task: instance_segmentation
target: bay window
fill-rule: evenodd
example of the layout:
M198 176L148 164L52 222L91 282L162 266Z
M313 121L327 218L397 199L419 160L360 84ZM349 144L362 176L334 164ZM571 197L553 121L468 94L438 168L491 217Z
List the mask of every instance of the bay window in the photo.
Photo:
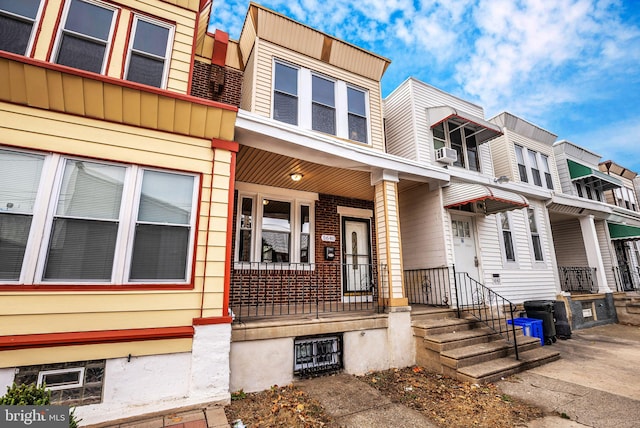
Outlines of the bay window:
M237 263L248 262L259 262L267 264L282 264L313 263L313 229L314 219L313 212L316 195L308 192L283 192L279 189L244 183L237 183L238 193L236 213L236 242L235 259Z
M514 147L520 180L522 182L529 182L530 177L536 186L545 187L550 190L554 189L549 160L549 156L523 147L519 145L514 145Z
M0 170L0 280L27 284L40 283L87 283L112 284L150 282L188 282L190 274L191 249L194 237L195 213L198 180L196 176L128 165L92 161L58 155L43 156L35 154L0 150L0 164L15 166Z

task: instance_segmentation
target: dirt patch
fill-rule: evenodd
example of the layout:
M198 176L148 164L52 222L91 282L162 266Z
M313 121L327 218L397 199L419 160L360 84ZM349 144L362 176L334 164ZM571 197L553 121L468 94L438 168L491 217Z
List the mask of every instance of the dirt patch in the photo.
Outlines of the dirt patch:
M424 414L438 426L450 428L487 427L495 428L525 426L527 422L544 416L542 410L503 394L495 384L475 385L458 381L441 375L429 372L419 367L412 367L371 373L357 378L378 390L394 402L402 404ZM282 387L273 386L269 391L247 394L240 392L232 394L232 403L224 409L232 428L235 420L240 420L248 427L285 427L308 428L325 427L329 428L338 427L321 404L294 385Z

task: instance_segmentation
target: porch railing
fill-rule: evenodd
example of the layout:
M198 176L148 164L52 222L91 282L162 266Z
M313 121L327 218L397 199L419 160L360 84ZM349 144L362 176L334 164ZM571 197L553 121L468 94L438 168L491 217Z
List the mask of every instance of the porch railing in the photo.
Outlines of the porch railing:
M633 267L629 265L621 265L613 267L614 276L616 284L616 291L622 292L627 291L640 291L640 267Z
M598 292L598 285L596 279L596 269L589 267L575 267L559 266L558 268L561 288L562 291L569 292L596 293Z
M498 334L510 344L513 345L516 360L519 359L518 347L516 338L514 318L514 314L516 310L516 305L476 280L471 277L465 272L456 272L454 267L456 305L459 319L464 311L485 325Z
M244 264L232 270L229 305L236 322L251 319L293 315L307 315L317 317L324 313L349 312L357 311L380 312L384 309L379 302L379 288L384 288L388 282L386 265L363 264L317 263L312 264L292 263L261 263L253 262Z
M444 266L440 267L422 269L404 270L404 276L405 292L410 304L418 304L442 306L449 306L451 302L450 294L452 289L451 282L450 267Z

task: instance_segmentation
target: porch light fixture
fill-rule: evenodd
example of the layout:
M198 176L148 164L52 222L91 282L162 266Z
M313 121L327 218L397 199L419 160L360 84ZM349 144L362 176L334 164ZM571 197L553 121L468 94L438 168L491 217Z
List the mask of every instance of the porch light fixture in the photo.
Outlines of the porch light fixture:
M299 173L292 173L290 176L290 177L294 182L298 182L303 178L303 174Z
M495 183L502 184L509 182L509 178L507 176L503 175L502 176L494 178L494 180L493 180Z

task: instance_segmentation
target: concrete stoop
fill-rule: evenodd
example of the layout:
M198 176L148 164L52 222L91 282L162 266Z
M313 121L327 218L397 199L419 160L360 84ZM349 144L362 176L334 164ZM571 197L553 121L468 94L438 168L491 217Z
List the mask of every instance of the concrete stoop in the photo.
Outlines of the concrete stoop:
M412 315L412 324L416 347L416 364L450 377L473 383L483 383L492 382L516 373L556 360L560 357L560 353L549 347L542 347L539 338L524 336L520 327L516 327L519 359L515 360L515 348L499 335L479 321L467 318L457 319L454 311Z

